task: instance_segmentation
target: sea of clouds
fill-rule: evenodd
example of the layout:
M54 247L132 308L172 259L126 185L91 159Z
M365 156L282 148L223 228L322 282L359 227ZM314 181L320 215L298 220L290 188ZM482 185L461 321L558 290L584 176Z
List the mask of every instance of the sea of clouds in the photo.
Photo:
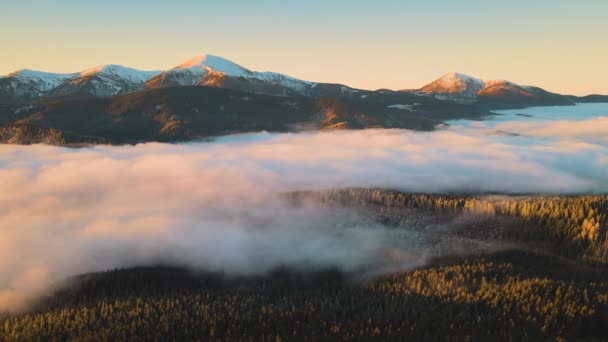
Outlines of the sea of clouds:
M240 273L266 272L278 266L305 267L336 267L352 270L370 262L387 241L410 238L361 217L347 207L338 210L313 203L297 206L286 205L277 194L285 191L349 187L381 187L420 192L480 192L565 194L578 193L608 193L608 117L594 117L583 120L560 120L548 122L506 122L487 124L481 122L460 126L452 126L430 133L395 130L342 131L284 134L259 133L221 137L212 141L181 144L150 143L131 146L96 146L78 149L49 146L0 145L0 311L20 309L32 298L71 275L120 267L161 263L173 263L194 268Z

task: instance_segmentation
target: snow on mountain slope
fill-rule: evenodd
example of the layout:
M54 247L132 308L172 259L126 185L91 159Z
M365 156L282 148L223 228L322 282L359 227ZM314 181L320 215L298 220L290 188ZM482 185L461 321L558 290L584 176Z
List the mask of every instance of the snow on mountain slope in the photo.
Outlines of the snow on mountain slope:
M96 75L102 75L102 76L118 78L134 83L141 83L159 74L162 71L144 71L122 66L118 65L111 65L105 65L99 66L82 71L80 74L81 77L88 77Z
M229 76L238 77L248 76L252 74L252 72L226 59L217 56L206 54L196 56L175 67L174 70L177 69L204 70L208 72L216 72L223 73Z
M515 96L517 95L529 97L534 96L532 92L526 89L526 87L520 86L511 82L502 80L494 80L485 82L485 87L476 94L479 96Z
M340 84L318 83L305 81L275 72L261 72L250 70L222 57L206 54L202 54L189 59L171 69L163 71L142 71L118 65L102 65L72 74L55 74L24 69L0 78L0 102L19 102L43 96L66 95L79 94L106 97L147 89L178 86L210 86L261 94L279 96L335 97L364 99L371 93L389 96L391 92L382 90L366 91L351 88ZM447 74L419 89L406 91L415 95L429 96L437 99L469 104L474 103L489 108L507 108L537 105L567 105L574 101L567 96L551 93L537 87L521 86L511 82L502 80L486 81L460 73L453 72ZM401 98L387 104L402 103Z
M314 88L317 84L312 82L303 81L289 76L278 73L272 72L255 72L254 77L265 81L275 83L284 87L292 89L298 92L303 94L306 90L310 88Z
M44 72L27 69L21 69L5 76L4 78L7 79L32 80L32 79L44 81L51 86L57 82L61 82L61 81L75 76L77 73L71 73L65 74Z
M25 69L14 72L0 79L0 96L11 97L22 99L29 99L37 97L51 95L86 94L105 97L125 93L139 89L145 81L157 75L161 71L142 71L117 65L101 65L78 73L60 74L29 70Z
M62 74L37 71L27 69L23 69L9 74L1 78L0 79L0 93L6 96L11 96L25 98L32 98L44 95L45 93L54 88L66 80L76 76L78 74Z
M432 96L438 99L448 100L465 103L477 103L487 107L498 108L522 107L538 105L565 105L572 104L572 100L565 96L549 92L541 88L527 86L523 86L504 80L492 80L486 81L462 74L453 72L447 74L414 92L420 95Z
M314 83L304 81L282 74L271 72L260 72L252 71L224 58L208 54L204 54L192 58L171 69L161 73L146 82L146 88L153 88L171 86L188 86L197 85L216 86L267 94L277 95L296 94L305 95L307 91L313 87Z
M202 54L189 59L173 68L165 71L142 71L118 65L103 65L88 69L78 73L62 75L24 70L12 74L0 79L0 101L17 99L24 100L42 96L56 96L78 94L105 97L128 93L139 90L176 86L206 86L219 87L247 92L280 96L293 96L297 95L321 97L347 97L358 96L359 90L342 85L309 82L275 72L259 72L250 70L224 58L208 54Z
M438 79L420 89L420 92L430 94L460 97L467 98L474 98L480 90L482 90L485 86L485 82L479 79L459 73L453 72L444 75Z
M136 90L142 86L145 81L159 74L161 71L143 71L118 65L101 65L81 72L76 76L63 82L51 91L51 95L64 95L78 93L104 97L127 93Z

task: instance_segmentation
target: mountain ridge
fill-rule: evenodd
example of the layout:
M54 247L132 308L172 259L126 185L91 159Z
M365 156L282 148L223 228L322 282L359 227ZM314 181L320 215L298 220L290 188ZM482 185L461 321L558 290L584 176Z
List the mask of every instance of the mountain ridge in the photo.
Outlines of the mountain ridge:
M377 92L390 92L394 90L371 90L357 89L341 84L322 83L303 80L281 73L266 71L253 71L230 60L211 54L200 54L186 60L167 70L145 71L114 64L101 65L75 73L62 74L22 69L0 78L0 103L26 102L40 97L74 95L91 95L101 97L109 97L153 88L183 86L210 86L268 95L279 96L336 97L354 98ZM457 102L472 103L488 109L518 108L539 105L570 105L577 101L608 101L608 96L600 95L578 97L553 93L538 87L521 85L505 80L483 80L457 72L451 72L418 89L400 90L422 96L431 96L437 99Z
M185 141L225 134L266 131L283 132L302 130L388 128L402 128L427 131L454 119L482 119L493 114L492 109L515 108L543 105L571 105L577 102L608 102L608 96L594 95L579 97L556 94L537 87L523 86L504 80L486 81L458 73L449 73L419 89L406 91L356 89L340 84L318 83L300 80L280 73L252 71L228 60L212 55L198 55L164 71L144 71L111 64L94 67L73 74L55 74L23 69L0 79L0 143L46 143L64 145L100 143L125 144L153 141Z
M357 92L354 88L339 84L319 83L301 80L281 73L265 71L263 72L253 71L224 58L210 54L203 54L188 59L172 68L160 71L145 71L114 64L103 65L68 74L59 74L35 71L28 71L27 77L15 77L20 71L14 72L0 78L0 102L22 102L41 97L75 94L87 94L100 97L108 97L152 88L182 86L214 86L269 95L284 96L330 96L350 94ZM2 101L11 97L13 101Z

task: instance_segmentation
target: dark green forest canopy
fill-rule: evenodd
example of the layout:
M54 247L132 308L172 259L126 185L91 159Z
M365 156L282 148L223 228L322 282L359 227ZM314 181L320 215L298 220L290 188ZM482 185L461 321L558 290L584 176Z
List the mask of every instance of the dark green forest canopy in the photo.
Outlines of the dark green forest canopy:
M349 189L332 191L290 193L286 199L294 202L311 200L353 206L367 210L382 222L397 229L403 216L419 211L448 216L469 215L481 218L480 223L454 233L464 236L474 236L495 225L502 226L500 233L487 238L513 242L500 250L486 250L469 254L438 257L417 269L368 278L334 269L299 271L284 269L256 276L240 277L161 266L118 270L80 276L58 292L41 301L27 313L0 318L0 340L252 340L367 340L371 338L394 340L602 340L608 339L608 294L607 231L608 196L511 196L416 194L380 190Z

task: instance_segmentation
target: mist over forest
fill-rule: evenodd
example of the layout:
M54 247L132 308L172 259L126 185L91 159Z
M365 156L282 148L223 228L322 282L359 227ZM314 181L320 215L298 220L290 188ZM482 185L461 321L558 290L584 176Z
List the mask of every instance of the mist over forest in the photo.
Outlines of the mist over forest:
M166 263L206 270L240 274L263 273L280 266L306 267L335 267L346 270L354 270L378 261L377 254L390 241L403 240L398 249L411 254L411 263L420 263L425 247L409 240L424 239L425 234L410 232L402 236L350 207L329 208L313 201L298 206L288 205L280 195L290 191L350 188L380 188L423 193L477 193L571 195L608 193L608 119L591 118L581 121L557 121L546 123L507 122L487 127L483 123L473 126L453 126L430 133L396 130L339 131L291 134L264 133L228 136L204 142L181 144L148 143L131 146L96 146L74 149L40 145L0 147L0 186L5 190L0 198L1 206L0 303L3 309L21 305L33 295L72 275L115 268Z

